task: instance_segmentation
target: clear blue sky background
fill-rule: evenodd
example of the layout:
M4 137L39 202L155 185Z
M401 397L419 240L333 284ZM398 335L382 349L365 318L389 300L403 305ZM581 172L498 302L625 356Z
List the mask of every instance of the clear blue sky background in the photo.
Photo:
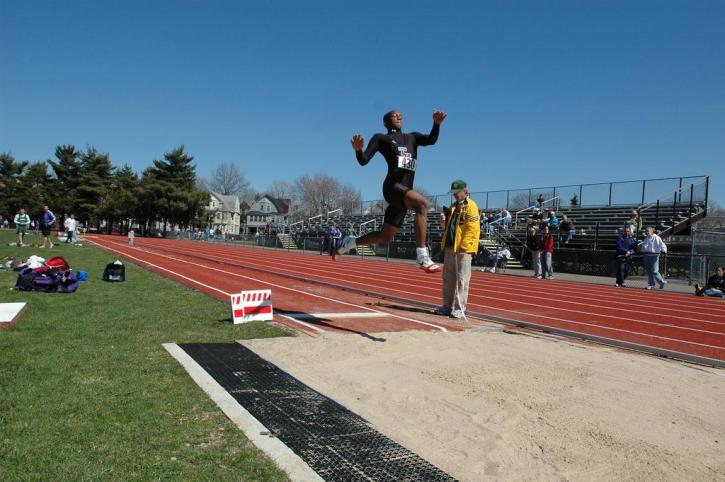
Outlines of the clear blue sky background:
M66 1L0 0L0 151L10 151L19 160L50 159L57 144L92 145L110 154L116 166L127 162L139 172L176 145L184 144L196 159L199 175L208 176L220 161L236 161L257 190L262 190L275 180L292 180L303 174L325 173L360 187L365 200L379 198L386 165L380 156L364 169L357 165L348 139L357 131L369 137L382 130L381 115L393 107L404 112L404 130L429 130L434 107L448 112L438 145L420 150L416 185L432 193L446 192L452 179L465 178L474 191L701 174L712 175L711 199L725 202L725 1L552 1L448 2L422 0L393 2L301 1Z

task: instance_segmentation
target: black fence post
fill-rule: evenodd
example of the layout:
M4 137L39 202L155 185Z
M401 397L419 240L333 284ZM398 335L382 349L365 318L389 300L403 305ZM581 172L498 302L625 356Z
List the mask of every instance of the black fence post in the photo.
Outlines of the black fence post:
M580 184L579 193L579 207L583 207L582 194L583 190L583 186L581 185Z
M642 183L641 201L641 205L645 203L645 196L646 180L643 180Z
M594 249L596 252L598 245L598 241L599 233L600 223L601 222L597 221L595 230Z
M655 224L655 229L658 229L659 225L659 211L660 203L659 198L656 202L655 221L654 226Z
M612 204L612 183L610 183L609 186L609 195L608 206L611 206Z

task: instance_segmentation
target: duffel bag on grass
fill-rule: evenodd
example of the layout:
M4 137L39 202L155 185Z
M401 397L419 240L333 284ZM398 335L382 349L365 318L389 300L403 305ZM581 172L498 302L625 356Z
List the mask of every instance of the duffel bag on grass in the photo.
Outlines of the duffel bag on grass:
M118 260L113 263L109 263L104 269L103 278L104 281L119 282L125 281L125 266Z

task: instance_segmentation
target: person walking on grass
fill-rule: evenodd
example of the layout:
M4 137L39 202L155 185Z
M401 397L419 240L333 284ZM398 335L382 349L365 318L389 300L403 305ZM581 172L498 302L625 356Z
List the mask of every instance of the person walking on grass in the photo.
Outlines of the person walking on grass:
M16 226L16 231L18 238L18 246L24 246L25 235L27 234L28 228L31 222L30 217L26 213L24 208L20 208L18 214L17 212L14 218L14 222Z
M363 151L364 139L360 134L353 135L351 142L359 164L364 167L379 151L387 161L388 171L383 184L383 196L389 204L385 212L382 230L369 233L359 238L348 236L343 241L337 254L344 254L354 249L359 245L370 245L389 242L400 230L408 209L415 210L416 261L419 267L428 273L438 272L442 269L431 260L426 244L428 202L425 197L413 189L414 178L417 166L417 150L419 146L428 146L437 143L441 123L446 119L446 113L437 110L433 112L433 127L428 135L418 132L402 133L403 117L401 112L395 110L384 114L383 121L388 133L379 133L374 135Z
M76 238L77 221L75 219L73 214L69 215L64 222L64 226L66 230L66 243L72 243L74 238Z
M473 256L478 252L480 235L480 215L477 205L468 195L467 184L462 180L457 180L452 182L450 192L454 197L455 202L441 214L441 222L444 227L441 244L444 254L442 304L434 313L457 318L465 318L465 314L471 275L471 265Z
M51 249L54 245L50 239L51 231L56 220L56 217L46 204L43 207L43 214L41 220L41 229L43 236L43 243L41 248L46 248Z

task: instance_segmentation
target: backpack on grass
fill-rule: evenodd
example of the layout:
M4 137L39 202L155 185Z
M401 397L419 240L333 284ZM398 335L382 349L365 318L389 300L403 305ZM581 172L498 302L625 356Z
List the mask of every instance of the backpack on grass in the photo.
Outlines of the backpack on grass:
M105 268L103 274L103 280L113 282L121 282L125 281L125 266L118 261L108 264Z

